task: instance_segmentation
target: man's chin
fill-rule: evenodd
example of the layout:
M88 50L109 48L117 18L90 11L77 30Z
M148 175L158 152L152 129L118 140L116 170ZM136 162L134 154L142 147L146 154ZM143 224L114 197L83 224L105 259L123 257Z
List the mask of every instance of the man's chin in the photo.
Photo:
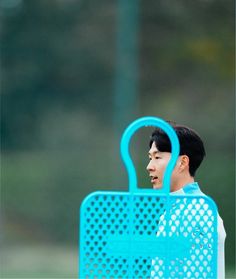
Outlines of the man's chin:
M162 188L162 185L155 185L154 183L153 188L154 190L158 190Z

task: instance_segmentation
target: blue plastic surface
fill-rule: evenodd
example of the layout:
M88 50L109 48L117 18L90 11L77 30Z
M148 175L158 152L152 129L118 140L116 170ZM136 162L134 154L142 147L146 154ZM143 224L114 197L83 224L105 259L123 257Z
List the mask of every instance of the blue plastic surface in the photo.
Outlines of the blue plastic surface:
M79 265L79 279L89 278L98 279L149 278L153 279L166 278L187 279L192 278L217 278L217 209L213 200L206 196L188 195L169 195L171 174L179 154L179 144L178 139L172 127L160 118L152 117L144 117L135 121L125 130L121 142L121 155L128 172L129 182L129 192L112 192L102 191L93 193L86 197L81 206L80 226ZM138 189L136 172L129 154L129 143L132 136L138 129L145 126L159 127L167 133L171 141L172 155L164 176L164 184L161 190Z

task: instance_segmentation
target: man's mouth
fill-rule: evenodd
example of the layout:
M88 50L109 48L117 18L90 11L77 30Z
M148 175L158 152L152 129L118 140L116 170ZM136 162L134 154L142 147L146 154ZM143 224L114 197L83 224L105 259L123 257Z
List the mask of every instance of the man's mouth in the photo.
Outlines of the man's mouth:
M151 180L152 185L153 184L157 181L158 177L156 176L150 176Z

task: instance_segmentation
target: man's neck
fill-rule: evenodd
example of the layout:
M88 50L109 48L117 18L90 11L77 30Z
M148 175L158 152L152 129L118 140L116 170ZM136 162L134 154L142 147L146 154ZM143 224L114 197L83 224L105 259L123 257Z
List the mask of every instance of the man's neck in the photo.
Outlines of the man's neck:
M175 183L175 187L171 190L171 192L175 192L181 189L186 185L192 183L194 183L195 182L194 177L193 177L189 175L188 176L184 176L176 185Z

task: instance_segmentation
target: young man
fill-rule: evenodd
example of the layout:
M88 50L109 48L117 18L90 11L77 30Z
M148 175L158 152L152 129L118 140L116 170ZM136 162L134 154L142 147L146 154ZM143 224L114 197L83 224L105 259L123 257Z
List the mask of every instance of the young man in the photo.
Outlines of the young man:
M171 193L172 195L176 194L181 195L181 194L204 195L201 191L197 182L194 181L195 174L205 156L205 150L203 142L198 134L193 130L185 126L177 125L173 123L170 123L174 129L178 137L180 145L180 154L175 167L172 173L171 182ZM165 170L171 156L171 145L168 137L161 129L156 129L152 134L150 144L149 157L150 161L146 168L148 172L154 189L159 189L162 187L162 183ZM217 279L224 279L225 277L224 243L226 235L222 220L218 213L218 274ZM158 261L153 261L154 268ZM199 278L204 278L200 276Z

